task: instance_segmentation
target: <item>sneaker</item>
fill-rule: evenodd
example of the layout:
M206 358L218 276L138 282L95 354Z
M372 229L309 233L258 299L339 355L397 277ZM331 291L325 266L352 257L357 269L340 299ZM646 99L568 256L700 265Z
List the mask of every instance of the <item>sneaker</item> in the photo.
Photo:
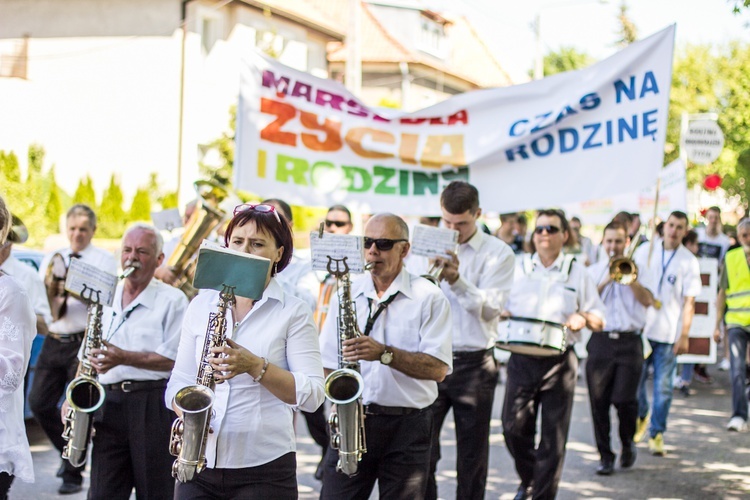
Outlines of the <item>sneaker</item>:
M689 397L690 395L690 391L689 386L685 385L681 385L683 386L679 387L679 392L685 397Z
M732 417L727 425L727 430L730 431L742 432L747 430L747 424L745 420L738 416Z
M659 456L663 456L665 455L663 435L662 433L658 433L657 435L649 439L648 443L649 449L652 455Z
M718 369L721 371L728 371L730 368L730 363L729 359L725 358L719 363Z
M647 416L643 418L637 418L636 429L633 440L635 444L642 441L648 429L649 415L648 413Z
M711 376L707 373L705 366L701 365L695 365L694 372L694 378L699 382L705 384L712 384L713 380Z

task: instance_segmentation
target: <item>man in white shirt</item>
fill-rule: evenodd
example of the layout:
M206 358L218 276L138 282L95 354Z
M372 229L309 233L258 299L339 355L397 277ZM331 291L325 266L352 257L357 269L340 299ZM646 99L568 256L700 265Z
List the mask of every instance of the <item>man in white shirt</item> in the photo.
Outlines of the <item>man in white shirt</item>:
M721 217L721 209L717 206L708 207L705 218L707 222L706 228L698 227L695 230L698 235L698 257L715 258L721 264L726 253L730 246L730 242L729 238L723 231Z
M364 422L367 452L362 455L357 474L351 477L336 471L338 451L329 447L325 460L321 498L368 498L377 480L381 498L415 499L424 498L430 461L429 454L433 419L431 405L439 394L437 385L450 371L452 366L451 343L451 316L449 304L443 293L430 282L406 271L403 261L409 250L408 227L402 219L392 214L377 214L369 220L365 229L366 260L372 265L371 271L353 280L350 296L357 311L358 327L364 335L342 342L342 354L348 363L359 362L364 385L362 400L366 417ZM321 335L322 362L328 374L339 367L338 296L334 296Z
M440 432L447 414L452 407L455 422L457 445L457 485L456 498L469 499L484 499L488 465L490 422L498 374L498 368L493 352L497 336L498 318L503 309L503 303L512 284L515 265L515 256L512 249L504 242L479 230L476 223L481 214L478 191L472 184L461 181L452 181L441 194L441 205L444 227L458 231L458 253L450 252L451 259L436 259L442 267L440 286L450 303L453 320L452 329L453 373L438 384L439 394L432 406L434 417L432 436L431 467L426 498L432 500L438 498L435 473L440 456Z
M694 313L695 299L702 287L698 260L681 243L688 230L688 220L685 212L675 211L670 214L664 226L664 239L655 243L649 263L649 245L641 245L634 257L639 268L648 269L654 278L654 305L648 309L644 333L649 342L652 352L646 360L639 385L639 415L634 441L638 442L643 438L647 430L649 407L646 390L648 366L653 365L654 398L650 421L649 449L653 455L661 456L665 455L663 434L666 430L667 419L672 400L673 378L676 362L676 356L687 352L689 332Z
M512 353L508 362L508 375L502 417L504 439L521 480L515 499L522 500L532 495L536 499L555 498L561 477L579 363L572 345L579 339L578 333L584 326L595 332L603 329L605 309L593 281L586 272L584 265L563 254L562 248L569 235L569 227L565 216L560 210L539 210L533 237L536 253L525 258L524 265L516 269L515 278L503 316L543 321L567 329L560 354L543 357ZM537 413L541 413L541 439L535 447Z
M625 469L632 466L636 457L636 447L633 441L638 413L637 389L643 363L643 349L641 335L646 320L646 308L653 304L652 285L649 269L638 269L636 273L613 279L610 266L614 260L623 258L624 252L632 243L625 227L618 222L611 222L604 229L602 246L611 259L593 264L586 270L597 285L598 292L606 307L606 331L594 332L587 345L586 380L588 388L595 438L601 461L595 472L600 475L610 475L614 470L615 455L611 449L610 433L611 429L610 406L614 405L617 410L619 425L618 433L622 444L621 465ZM621 272L618 265L615 272Z
M57 405L65 391L65 387L75 375L78 366L77 355L87 323L87 305L61 291L65 276L57 276L50 280L45 280L53 319L38 358L29 399L29 403L34 415L55 447L61 454L66 442L62 439L63 426ZM67 212L66 225L70 247L61 249L46 256L42 261L39 272L42 279L47 278L48 270L53 259L67 268L72 258L79 258L107 273L116 274L117 264L111 253L93 246L91 242L96 230L96 215L90 207L78 203ZM74 467L64 459L57 476L63 479L59 494L76 493L82 489L82 467Z
M174 458L169 454L170 430L176 415L163 405L165 389L177 353L183 316L188 303L187 299L181 291L154 278L154 272L164 259L162 237L154 227L144 224L135 224L126 231L122 241L121 264L123 271L133 266L134 271L118 284L112 306L102 309L102 348L93 350L88 358L98 373L98 379L105 389L106 396L102 407L95 416L89 499L128 498L134 486L138 498L173 499L174 487L171 471Z

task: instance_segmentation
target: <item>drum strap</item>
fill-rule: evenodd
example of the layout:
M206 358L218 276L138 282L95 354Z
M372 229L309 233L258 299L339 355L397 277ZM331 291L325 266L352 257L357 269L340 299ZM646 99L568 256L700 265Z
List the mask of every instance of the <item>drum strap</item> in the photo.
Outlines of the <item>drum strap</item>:
M559 271L548 273L533 273L533 268L534 268L531 255L527 254L524 258L523 263L523 272L532 279L550 279L554 281L567 282L569 277L573 262L576 260L576 256L571 254L565 254Z

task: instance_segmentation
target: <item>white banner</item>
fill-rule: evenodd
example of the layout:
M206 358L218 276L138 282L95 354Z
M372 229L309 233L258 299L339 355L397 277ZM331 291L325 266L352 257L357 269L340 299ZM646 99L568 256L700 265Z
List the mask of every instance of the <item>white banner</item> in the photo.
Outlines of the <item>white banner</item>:
M578 216L584 224L605 225L620 211L639 213L643 223L653 218L656 186L652 186L638 192L626 193L609 198L566 204L562 207L568 216ZM660 185L659 204L657 215L661 220L665 220L671 212L677 210L687 212L687 182L684 162L677 159L659 171Z
M411 114L369 108L339 84L287 67L256 53L243 62L236 137L235 187L269 197L280 197L293 204L325 206L340 202L362 212L391 211L403 214L426 215L438 213L441 188L454 179L465 179L478 187L484 209L501 212L551 206L633 192L654 184L662 159L666 133L675 25L671 26L584 70L560 74L522 85L467 92Z

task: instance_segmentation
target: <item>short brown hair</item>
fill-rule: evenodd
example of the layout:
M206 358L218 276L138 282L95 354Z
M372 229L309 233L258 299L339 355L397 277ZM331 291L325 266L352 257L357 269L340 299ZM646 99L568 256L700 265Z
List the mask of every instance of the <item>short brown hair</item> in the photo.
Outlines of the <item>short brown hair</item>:
M293 237L289 221L282 215L277 219L276 214L272 212L263 212L251 209L247 209L237 213L230 221L225 232L224 238L225 246L229 247L229 243L233 230L237 227L243 226L249 221L253 221L256 226L256 230L260 232L265 232L273 237L277 247L284 247L281 259L272 271L272 276L286 268L291 261L293 250Z
M97 225L97 220L95 212L86 204L79 203L72 206L68 211L66 215L66 220L74 216L86 216L89 221L89 225L92 229L96 229Z
M442 192L440 202L442 207L448 212L452 214L462 214L468 211L475 213L479 208L479 196L476 187L464 181L455 180L448 184Z
M559 218L561 222L562 227L561 229L565 232L570 232L569 224L564 212L559 209L542 209L537 212L537 221L540 216L549 216L547 217L555 216Z

